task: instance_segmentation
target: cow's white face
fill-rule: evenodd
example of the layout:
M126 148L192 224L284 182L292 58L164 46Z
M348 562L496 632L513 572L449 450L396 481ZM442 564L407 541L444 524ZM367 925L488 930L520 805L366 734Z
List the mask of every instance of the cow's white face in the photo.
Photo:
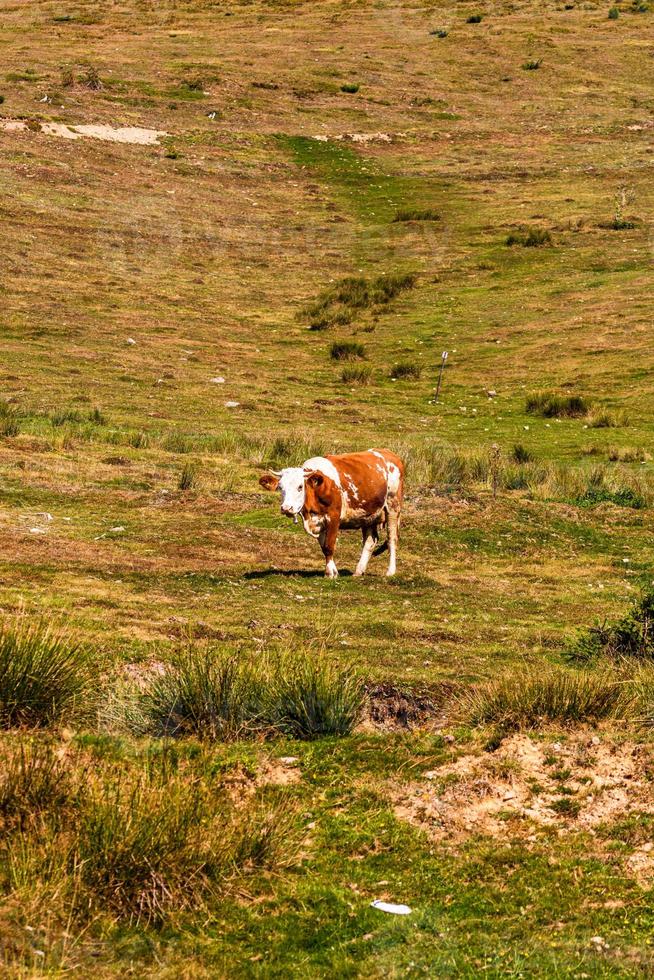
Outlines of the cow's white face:
M279 479L279 489L281 493L281 512L289 517L300 513L304 505L305 495L305 473L303 467L290 467L282 470Z

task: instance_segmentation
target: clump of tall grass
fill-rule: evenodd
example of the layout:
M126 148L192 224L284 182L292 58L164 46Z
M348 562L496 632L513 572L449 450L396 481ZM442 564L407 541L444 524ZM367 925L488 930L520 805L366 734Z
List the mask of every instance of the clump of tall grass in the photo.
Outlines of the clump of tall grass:
M590 410L590 404L587 399L579 395L564 395L547 391L540 391L527 396L525 407L527 413L547 418L584 417Z
M589 428L616 428L628 425L628 418L624 412L620 411L612 411L605 409L597 408L589 411L586 416L586 423Z
M372 372L371 368L366 364L361 366L352 366L344 368L341 375L341 379L345 384L367 385L370 383Z
M523 70L531 71L539 69L542 63L542 58L538 59L529 59L524 62L522 66Z
M517 443L512 447L511 454L511 458L515 463L522 464L529 463L534 461L534 457L530 450L527 449L524 445Z
M616 659L654 660L654 590L647 590L633 604L631 609L621 618L611 624L604 622L581 632L568 648L568 653L571 659L582 662L592 661L601 655Z
M6 622L0 626L0 726L7 728L19 726L38 727L47 725L80 708L88 696L90 684L90 664L86 651L66 634L40 622L31 622L26 619L12 623Z
M650 461L652 457L650 453L643 447L609 447L607 455L610 461L627 463L638 462L640 463Z
M421 366L413 362L404 361L394 364L389 371L389 377L399 380L419 380L422 372Z
M330 352L330 357L334 360L347 360L364 359L366 356L365 346L359 342L349 341L343 341L339 342L335 342L331 345Z
M323 659L313 659L310 653L257 663L224 654L219 651L190 644L167 668L163 674L155 677L123 709L126 724L135 733L160 737L192 735L211 741L264 736L281 733L310 740L328 734L341 735L350 733L360 715L365 695L362 683L353 672L333 666Z
M0 401L0 437L12 438L18 435L20 431L20 415L16 408L5 401Z
M273 695L271 719L275 729L289 736L300 739L313 739L328 736L344 736L351 732L361 717L365 696L365 689L361 678L353 670L334 667L327 662L313 662L307 658L300 658L285 665L273 684Z
M346 277L324 290L315 302L309 305L303 312L309 319L311 329L318 330L340 323L349 323L355 313L369 309L380 309L402 292L412 288L416 282L416 276L412 274L395 274L368 279L361 277Z
M393 223L420 221L435 221L440 220L440 214L432 209L418 209L402 208L397 211L393 219Z
M50 742L33 741L13 747L5 746L0 754L0 820L5 830L10 827L17 827L24 830L36 814L62 807L68 800L71 794L71 784L69 768Z
M508 673L493 681L470 690L461 700L461 712L470 724L495 724L505 731L536 728L545 723L572 723L593 722L612 717L624 718L633 714L637 704L634 692L624 681L613 674L594 671L577 671L541 667L526 668Z
M187 462L181 470L178 480L178 489L183 492L197 489L200 484L200 468L198 462Z
M510 247L517 245L524 247L541 247L548 246L553 244L551 233L545 229L531 228L531 229L519 232L511 232L506 239L506 245Z

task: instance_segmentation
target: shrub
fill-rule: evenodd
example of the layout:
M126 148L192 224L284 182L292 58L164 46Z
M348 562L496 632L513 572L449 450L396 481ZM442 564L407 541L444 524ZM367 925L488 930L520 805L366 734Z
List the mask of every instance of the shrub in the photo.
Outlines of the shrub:
M309 740L326 736L344 736L350 734L361 716L365 697L363 682L352 670L335 668L325 661L303 658L287 664L284 670L280 671L273 686L272 720L276 729L294 738Z
M439 38L444 38L448 36L448 31L445 29L434 29L429 32L430 34Z
M533 228L525 232L513 232L508 235L506 239L506 245L509 246L519 245L523 247L541 247L548 246L553 244L551 234L548 230Z
M528 71L534 70L538 70L542 63L542 59L530 59L523 63L522 68Z
M181 491L193 490L198 488L200 483L199 474L199 465L195 462L187 462L184 466L180 474L178 482L178 489Z
M345 311L340 311L336 312L323 312L312 317L309 324L309 329L313 331L320 331L334 326L347 325L352 322L352 315Z
M526 413L547 418L581 417L587 414L590 408L589 402L581 396L575 395L562 395L551 392L538 392L528 396L526 400Z
M354 366L344 368L340 378L344 383L351 384L365 385L369 384L371 377L371 368L368 366Z
M484 16L480 14L475 14L468 17L466 22L469 24L477 24L481 22Z
M6 402L0 400L0 436L10 438L17 436L20 430L20 416L17 410Z
M634 603L632 607L623 617L613 624L599 624L581 632L568 647L567 653L574 660L583 662L593 660L601 654L612 658L634 658L644 660L654 659L654 589L644 592Z
M304 310L304 314L309 316L311 329L321 330L334 324L351 322L353 313L370 308L381 307L387 304L402 291L412 288L415 284L417 278L412 274L397 274L386 276L380 276L371 280L361 277L346 277L325 290L316 301Z
M75 83L75 75L72 66L62 66L60 70L60 82L63 88L72 87Z
M605 502L613 503L618 506L635 509L642 509L646 507L647 503L643 495L629 487L612 490L603 484L597 485L590 482L585 491L573 501L580 507L592 507Z
M637 226L635 221L631 219L627 219L620 217L615 217L609 221L599 223L599 227L611 230L629 230L633 229Z
M335 360L346 360L365 359L366 354L364 345L358 342L346 341L333 343L330 349L330 357Z
M341 92L345 93L354 94L359 91L360 85L356 83L346 83L341 86Z
M389 373L390 377L393 378L403 380L407 379L416 380L420 378L422 369L419 365L412 362L397 362L391 369Z
M540 667L529 671L512 672L496 680L474 689L464 696L461 702L464 716L472 724L496 724L506 731L533 728L545 722L568 723L594 722L609 717L624 717L633 710L635 703L634 695L628 691L623 683L612 675L593 672L575 672L568 670Z
M608 14L608 19L618 20L619 16L619 8L616 6L614 6L609 9Z
M39 622L31 623L25 620L13 624L5 623L0 628L0 726L7 728L17 726L44 726L59 719L80 706L83 697L87 697L90 679L88 657L81 647L67 636Z
M440 214L432 209L399 209L396 213L393 219L394 223L400 222L423 221L436 221L440 219Z

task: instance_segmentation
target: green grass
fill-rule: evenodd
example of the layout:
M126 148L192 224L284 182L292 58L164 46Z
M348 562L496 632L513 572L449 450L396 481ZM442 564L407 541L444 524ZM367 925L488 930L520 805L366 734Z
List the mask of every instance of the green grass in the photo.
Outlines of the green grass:
M347 12L319 3L169 6L154 26L144 5L52 8L25 24L24 4L3 5L3 114L30 127L2 132L3 245L0 604L6 619L64 623L91 652L90 686L64 704L45 670L39 712L3 731L0 752L0 946L7 975L464 976L651 975L652 901L637 880L632 850L651 836L642 810L652 749L649 657L596 650L581 673L561 667L571 637L592 624L619 625L652 578L654 477L649 215L654 203L648 168L651 59L643 36L650 14L624 4L615 23L602 7L522 5L444 11L363 0ZM457 712L461 698L505 678L545 680L552 673L622 684L638 704L598 719L601 691L564 700L565 684L512 707L526 727L515 745L549 746L559 775L568 746L582 745L589 780L612 758L635 771L619 788L626 806L586 832L581 813L548 811L552 826L506 808L492 833L450 835L426 804L436 788L466 764L503 763L505 731L496 720L473 725ZM386 558L374 556L364 579L351 577L362 547L358 531L338 535L339 580L324 582L321 548L259 486L260 475L319 455L374 447L398 451L407 471L397 577L385 580ZM201 660L182 682L171 667L188 635L268 678L268 708L281 682L294 684L263 725L239 721L238 701ZM151 145L59 138L39 131L45 123L152 126L169 134ZM349 734L330 735L358 712L341 711L354 664L365 684L364 714ZM136 709L163 678L180 683L143 729ZM559 776L551 798L586 804L587 786ZM374 897L407 902L414 911L403 921L370 908ZM364 343L366 360L331 360L331 343ZM402 811L405 793L425 801L425 820ZM307 658L283 674L271 669L290 650ZM185 695L176 736L161 721ZM450 351L437 404L434 386L443 350ZM304 665L344 681L295 677ZM390 368L414 365L415 377L393 382ZM96 66L100 89L82 83L89 65ZM527 398L540 391L548 396L527 412ZM519 66L543 55L538 72Z

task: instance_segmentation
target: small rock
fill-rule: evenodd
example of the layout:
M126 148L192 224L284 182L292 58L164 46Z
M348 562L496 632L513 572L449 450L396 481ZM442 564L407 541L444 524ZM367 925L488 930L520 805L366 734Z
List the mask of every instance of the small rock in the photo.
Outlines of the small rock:
M299 758L292 756L279 757L279 762L285 765L294 765L299 762Z
M229 408L233 408L238 407L240 403L237 401L229 401L225 402L225 407Z
M503 801L508 801L512 800L516 798L516 793L513 791L509 791L503 795Z
M127 529L123 526L116 526L109 528L110 532L115 533L121 533L125 531Z
M643 844L641 848L640 849L641 851L647 853L651 852L654 848L654 843L650 842L646 842L648 843Z
M489 390L487 391L487 395L490 399L491 398L497 397L497 392L494 390Z
M225 378L221 376L217 376L210 379L210 383L217 384L224 384L225 382Z
M126 341L127 344L130 345L134 345L136 344L136 340L130 337L128 337Z
M601 740L598 736L593 736L591 740L591 744L594 745L599 745Z
M47 533L45 528L38 527L34 527L29 529L29 533L34 534L43 534Z

